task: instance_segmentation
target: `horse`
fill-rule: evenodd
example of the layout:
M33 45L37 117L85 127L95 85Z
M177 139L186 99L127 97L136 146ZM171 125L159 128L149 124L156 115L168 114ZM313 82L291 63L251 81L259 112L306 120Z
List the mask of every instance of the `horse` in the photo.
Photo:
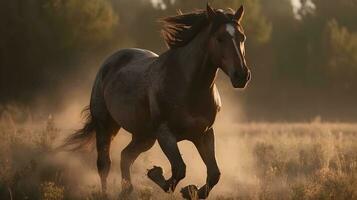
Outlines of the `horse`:
M187 199L192 199L193 192L199 199L207 198L211 190L218 182L221 174L216 161L213 123L221 107L221 100L215 82L217 73L220 68L230 79L233 88L245 88L251 78L251 72L246 63L244 43L246 39L241 23L244 13L243 5L235 11L230 10L214 9L208 3L205 9L186 13L182 13L162 19L162 35L168 47L167 51L159 55L148 50L133 48L119 50L104 61L96 76L90 98L90 104L86 110L88 115L84 127L68 137L64 145L74 150L82 147L92 141L96 141L97 159L97 167L101 182L102 192L106 194L107 184L107 177L111 167L110 148L112 140L121 127L132 134L132 141L122 150L120 164L122 180L122 190L120 195L128 195L134 190L131 182L130 167L140 154L150 149L157 141L170 163L172 175L169 179L164 179L162 167L154 166L146 175L165 192L173 192L180 181L185 177L186 166L181 156L177 143L183 140L191 141L196 147L207 168L207 177L205 185L199 188L193 185L189 185L181 189L182 196Z

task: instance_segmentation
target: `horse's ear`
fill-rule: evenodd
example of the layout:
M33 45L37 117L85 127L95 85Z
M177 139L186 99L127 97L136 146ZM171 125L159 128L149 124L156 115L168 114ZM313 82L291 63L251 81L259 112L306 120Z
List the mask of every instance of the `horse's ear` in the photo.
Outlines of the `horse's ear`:
M207 3L206 10L207 15L208 19L213 19L215 15L215 11L213 9L209 4L210 3Z
M239 24L242 19L244 14L244 8L242 4L240 7L236 12L234 16L234 20L238 22Z

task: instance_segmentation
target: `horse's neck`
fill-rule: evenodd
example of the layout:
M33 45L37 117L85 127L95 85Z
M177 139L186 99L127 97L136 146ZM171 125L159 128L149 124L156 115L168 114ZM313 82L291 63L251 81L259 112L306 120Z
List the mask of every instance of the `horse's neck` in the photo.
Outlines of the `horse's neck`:
M179 61L176 67L181 68L177 72L183 74L180 74L184 79L187 83L195 87L189 87L196 89L207 89L212 88L216 77L217 67L213 65L208 55L207 49L208 45L208 40L209 28L202 31L189 43L183 47L174 49L174 53L178 58Z

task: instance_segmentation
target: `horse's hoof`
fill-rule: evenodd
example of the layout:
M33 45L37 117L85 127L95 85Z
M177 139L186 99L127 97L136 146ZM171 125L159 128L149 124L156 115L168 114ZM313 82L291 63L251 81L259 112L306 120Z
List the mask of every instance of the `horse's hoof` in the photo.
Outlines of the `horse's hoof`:
M131 187L130 189L122 190L119 195L119 198L117 199L122 200L127 200L131 198L129 198L131 193L132 193L133 189Z
M193 185L189 185L187 186L183 188L182 188L180 192L181 192L182 196L184 199L193 200L198 200L198 190L197 186Z
M152 169L148 170L147 175L149 178L155 182L157 182L157 181L162 179L163 177L163 171L161 167L156 166L155 165Z
M133 192L133 188L132 184L128 182L129 183L124 182L123 184L122 182L122 190L119 195L119 200L124 200L129 199L130 194Z

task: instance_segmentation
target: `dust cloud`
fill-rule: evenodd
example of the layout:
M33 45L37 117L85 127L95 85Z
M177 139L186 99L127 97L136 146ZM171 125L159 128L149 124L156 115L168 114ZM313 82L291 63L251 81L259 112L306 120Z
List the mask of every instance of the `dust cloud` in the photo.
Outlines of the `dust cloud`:
M251 182L253 185L254 177L252 171L253 162L251 154L247 148L247 145L231 132L239 131L239 127L236 123L243 116L239 101L228 93L240 92L223 85L223 89L220 91L223 106L217 117L215 125L214 124L216 139L216 153L217 159L222 175L219 183L214 190L213 194L234 193L236 189L237 182ZM82 91L74 91L70 92L72 98L65 102L63 108L58 113L54 114L56 124L63 132L58 142L75 130L81 127L82 123L80 113L84 106L88 104L89 100L89 89ZM165 178L170 177L171 172L169 162L161 150L157 143L152 148L143 154L137 159L132 167L132 177L134 185L140 187L144 186L152 189L159 189L146 176L147 169L150 169L154 165L163 167ZM191 142L183 141L178 144L187 168L186 178L177 186L180 188L192 184L200 186L205 185L206 175L206 168L195 147ZM96 151L94 150L87 153L92 163L89 165L82 161L78 154L62 153L58 156L59 160L65 161L72 170L81 173L74 173L77 178L87 185L95 187L100 187L100 182L95 165ZM120 151L131 141L131 134L121 129L113 141L111 151L112 165L111 172L108 178L108 184L116 183L110 187L121 188L120 181Z

